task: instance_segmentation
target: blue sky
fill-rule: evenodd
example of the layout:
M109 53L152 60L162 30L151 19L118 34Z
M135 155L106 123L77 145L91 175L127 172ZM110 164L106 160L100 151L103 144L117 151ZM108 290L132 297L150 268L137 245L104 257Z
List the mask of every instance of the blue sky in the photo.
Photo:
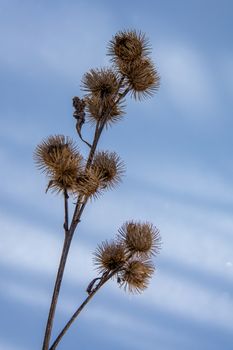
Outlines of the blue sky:
M108 130L101 139L100 148L117 152L126 163L127 171L122 185L88 206L73 244L68 262L54 329L56 333L84 297L87 284L94 276L91 253L102 240L113 237L124 222L131 219L151 221L160 229L164 247L156 261L157 271L148 289L140 296L128 296L112 282L97 295L61 343L60 349L81 349L188 350L229 350L233 348L233 193L232 130L233 84L232 1L167 0L153 1L23 1L0 0L0 34L1 42L0 65L0 119L0 158L1 162L0 205L1 238L0 242L0 307L1 311L0 350L23 350L40 349L55 273L63 238L63 204L61 198L45 193L46 180L36 169L31 156L36 146L46 136L60 133L76 138L72 108L72 97L80 94L80 79L88 69L109 65L105 52L107 43L118 30L132 28L141 30L147 34L153 47L153 57L161 77L161 87L156 96L141 103L127 98L127 113L123 121ZM86 137L90 137L92 130L85 129ZM87 150L80 144L84 155Z

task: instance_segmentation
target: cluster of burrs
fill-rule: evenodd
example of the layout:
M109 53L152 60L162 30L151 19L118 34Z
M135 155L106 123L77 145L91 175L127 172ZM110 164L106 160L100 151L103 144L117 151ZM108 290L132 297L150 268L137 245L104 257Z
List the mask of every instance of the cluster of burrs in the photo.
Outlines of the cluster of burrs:
M78 194L87 198L98 195L103 189L111 188L119 182L124 171L124 166L118 155L114 152L105 151L99 152L95 152L96 147L103 128L118 121L124 114L124 107L125 97L128 93L135 98L138 99L149 96L159 88L159 76L150 57L150 46L144 34L134 31L120 31L113 37L108 46L108 55L111 55L112 67L97 69L92 69L83 76L81 87L86 95L82 98L76 97L73 98L73 106L75 110L73 115L76 120L76 127L79 137L91 148L89 157L86 161L81 154L77 146L71 138L60 135L51 136L47 138L36 148L35 155L35 159L39 168L46 172L49 179L48 188L57 192L66 191L67 193ZM83 124L87 121L95 126L95 135L92 143L84 140L82 134Z
M50 190L64 195L64 226L65 234L64 243L55 283L44 337L43 350L55 349L67 330L97 291L111 278L115 278L119 286L132 293L140 293L146 288L155 269L151 258L159 252L161 241L158 229L149 223L131 221L127 222L121 227L115 240L102 242L95 252L94 259L99 275L87 287L88 296L78 308L55 340L53 345L49 347L55 312L66 263L72 239L85 207L89 199L96 198L104 191L112 188L120 182L125 169L124 164L118 155L114 152L98 150L98 143L102 133L109 126L121 120L125 112L125 99L127 95L139 100L150 96L158 89L160 78L150 56L151 48L147 39L143 33L132 30L125 30L117 33L109 43L107 53L111 58L111 66L106 68L92 69L84 75L81 85L85 95L81 98L77 96L73 97L74 116L76 123L76 130L79 138L88 148L89 152L86 158L82 155L77 145L70 137L62 135L49 136L36 147L34 155L37 166L48 176L48 184L46 192ZM83 133L87 124L94 128L92 140L87 140ZM74 209L70 218L68 202L70 196L73 196Z
M128 291L134 293L140 293L147 287L150 279L155 269L152 259L153 256L158 254L161 246L161 238L158 229L149 223L144 223L129 221L124 224L119 230L119 232L115 241L105 241L100 245L97 248L94 254L94 261L100 274L102 275L104 279L111 277L116 278L118 285Z

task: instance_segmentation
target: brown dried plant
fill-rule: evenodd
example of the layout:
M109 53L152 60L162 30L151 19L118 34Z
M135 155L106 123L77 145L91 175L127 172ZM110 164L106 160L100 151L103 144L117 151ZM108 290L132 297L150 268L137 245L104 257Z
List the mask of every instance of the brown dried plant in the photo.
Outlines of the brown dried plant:
M108 53L111 57L112 63L111 68L92 69L84 75L81 85L84 92L83 98L73 97L74 117L76 121L76 130L80 139L89 149L88 157L84 159L75 143L68 137L61 135L50 136L37 146L34 154L34 158L37 165L48 177L48 185L46 191L51 190L64 195L64 227L65 237L46 326L42 350L50 350L55 349L68 329L88 302L107 281L114 279L120 287L131 293L140 293L147 287L155 269L152 257L158 254L161 246L161 240L158 228L147 222L129 221L123 224L119 230L115 240L105 241L99 245L94 253L94 262L98 275L87 285L87 297L77 309L51 345L51 336L55 313L70 245L87 203L93 198L97 198L103 191L114 188L121 180L125 170L124 164L118 155L114 152L97 150L99 140L104 129L122 119L124 112L125 98L128 93L136 99L142 99L152 95L159 88L159 76L150 56L151 48L145 34L132 30L119 31L108 44ZM83 127L86 122L86 117L94 128L93 139L89 142L83 138ZM75 202L75 207L70 220L69 205L69 197Z

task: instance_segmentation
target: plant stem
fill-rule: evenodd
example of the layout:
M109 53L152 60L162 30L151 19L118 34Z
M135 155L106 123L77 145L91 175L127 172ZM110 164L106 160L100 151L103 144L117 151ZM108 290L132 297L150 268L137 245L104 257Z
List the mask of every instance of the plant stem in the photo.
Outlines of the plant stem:
M68 206L68 201L69 197L66 188L64 191L64 213L65 211L64 226L65 234L67 234L69 227L69 221Z
M64 270L65 265L72 237L69 235L68 224L69 226L68 219L68 196L66 188L64 191L64 213L65 211L64 225L63 225L65 232L65 236L59 265L56 279L52 298L48 317L47 322L44 338L43 346L42 350L47 350L49 346L49 342L50 340L53 323L54 316L57 302Z
M59 334L58 336L52 345L49 349L49 350L53 350L56 349L57 346L71 325L82 310L85 306L87 304L97 291L96 291L88 295L88 296L76 311L67 323L63 329Z
M100 279L100 281L95 288L91 291L87 297L74 313L66 324L53 343L49 350L54 350L60 342L62 338L75 320L83 309L97 292L102 286L118 272L121 270L122 266L118 266L120 267L115 268L112 272L105 274L104 273ZM128 260L129 259L131 258L132 254L128 256ZM91 283L95 281L98 278L95 278Z
M58 345L62 338L75 320L83 309L97 292L110 278L110 274L108 278L108 276L104 278L100 282L97 286L86 298L83 302L78 308L66 324L53 343L49 350L53 350L56 349L57 345Z
M45 350L49 349L49 342L50 340L53 323L56 307L59 293L64 271L64 269L66 262L72 237L72 236L66 233L64 241L63 246L62 252L58 269L52 298L48 317L46 328L43 345L42 349Z
M68 225L68 195L66 189L64 192L65 222L64 223L65 237L62 252L58 269L51 302L49 312L43 343L42 350L48 350L50 341L53 324L56 308L62 280L63 279L64 271L72 239L76 228L79 222L84 209L89 198L85 198L83 204L81 201L83 196L79 196L77 201L72 220L70 227L70 229ZM109 109L103 113L103 120L101 124L97 121L93 142L91 147L86 165L86 170L90 167L93 159L98 142L106 122L111 109ZM119 95L118 99L115 101L114 105L116 104L128 93L129 89L126 89L123 94ZM83 308L90 299L91 298L86 298L88 299L83 306Z
M65 223L64 221L65 237L62 252L58 269L52 297L48 318L45 332L42 350L48 350L50 341L53 323L54 318L59 294L62 280L69 251L71 243L75 230L77 226L80 221L81 216L89 198L86 198L80 207L81 198L78 200L70 227L68 229L68 201L67 194L68 193L64 194L65 212Z

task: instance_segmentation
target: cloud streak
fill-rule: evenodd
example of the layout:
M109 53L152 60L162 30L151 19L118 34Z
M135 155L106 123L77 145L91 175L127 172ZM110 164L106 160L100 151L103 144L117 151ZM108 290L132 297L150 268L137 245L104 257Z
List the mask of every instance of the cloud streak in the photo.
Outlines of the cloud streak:
M194 120L201 117L202 122L209 118L215 112L217 105L217 97L210 71L209 70L204 58L201 53L186 43L172 42L174 43L159 43L157 50L159 53L157 59L163 79L162 90L165 86L166 91L171 98L175 106L188 118L191 116Z
M147 304L149 299L155 307L160 307L195 320L220 326L228 329L233 322L231 311L233 305L233 301L229 291L214 291L205 284L199 283L189 275L181 275L161 269L153 280L152 285L139 302ZM6 217L1 217L2 227L4 235L1 246L0 257L1 264L8 268L32 272L36 274L50 277L54 275L61 247L61 237L57 237L51 232L45 233L39 229L24 223L17 222L14 226L11 219ZM195 232L188 233L176 226L177 234L173 231L167 242L163 258L166 262L166 256L188 266L202 266L206 271L215 270L222 273L226 267L226 255L232 253L226 242L221 242L220 238L214 239L210 236L199 237L197 245ZM72 286L86 284L93 277L91 257L91 250L85 243L79 242L78 246L74 244L66 273L66 279ZM14 287L10 287L1 289L9 296L30 304L45 304L48 296L42 293L39 297L33 292ZM111 284L110 290L114 295L116 286ZM177 244L177 236L184 244ZM220 268L218 267L221 260L225 264ZM214 318L214 314L218 314L218 318ZM217 249L222 255L216 254ZM224 278L229 278L225 272ZM66 309L70 308L64 303ZM9 288L13 293L9 293Z

